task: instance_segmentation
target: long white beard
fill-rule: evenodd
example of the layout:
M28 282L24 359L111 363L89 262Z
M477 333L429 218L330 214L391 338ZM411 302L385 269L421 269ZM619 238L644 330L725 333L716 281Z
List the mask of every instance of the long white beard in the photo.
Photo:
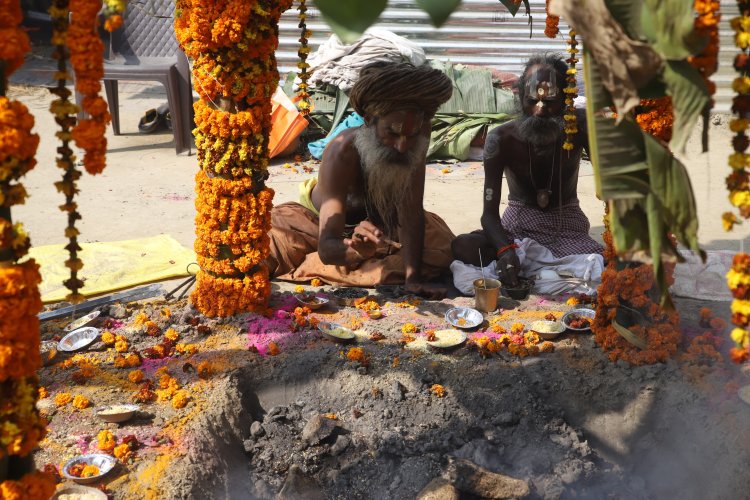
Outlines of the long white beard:
M415 171L424 164L425 153L429 144L428 138L420 135L414 147L405 153L400 153L391 147L382 145L375 126L362 126L356 131L354 143L359 153L367 188L367 204L376 211L385 226L381 228L391 237L395 237L395 231L398 225L398 214L405 201L412 195L411 182Z

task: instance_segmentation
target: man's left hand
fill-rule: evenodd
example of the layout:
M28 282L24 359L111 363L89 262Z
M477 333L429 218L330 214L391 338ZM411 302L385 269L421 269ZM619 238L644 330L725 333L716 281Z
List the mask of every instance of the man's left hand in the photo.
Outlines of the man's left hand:
M409 293L423 297L432 300L439 300L445 297L447 293L447 287L443 285L439 284L423 283L415 282L413 283L407 283L403 289Z

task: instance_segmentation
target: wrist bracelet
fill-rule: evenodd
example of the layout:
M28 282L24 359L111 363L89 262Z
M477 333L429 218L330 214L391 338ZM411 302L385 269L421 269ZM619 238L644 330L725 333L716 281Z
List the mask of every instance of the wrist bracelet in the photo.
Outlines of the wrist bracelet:
M497 258L507 251L513 249L517 249L518 247L519 246L514 243L507 245L497 250L496 254Z

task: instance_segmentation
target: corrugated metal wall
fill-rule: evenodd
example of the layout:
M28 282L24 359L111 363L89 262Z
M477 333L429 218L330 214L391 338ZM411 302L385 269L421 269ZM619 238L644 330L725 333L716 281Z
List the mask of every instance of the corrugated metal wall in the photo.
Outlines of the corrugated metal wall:
M529 17L523 13L523 6L514 18L498 0L463 0L460 7L443 27L436 29L430 23L427 15L417 7L413 1L389 0L387 8L376 25L412 40L419 44L425 51L428 58L451 61L455 63L473 64L493 67L502 71L520 73L526 59L533 53L547 50L564 51L567 26L562 19L560 33L556 39L549 39L544 34L545 0L531 0L531 16L533 20L532 38L529 38ZM721 0L723 15L720 32L721 39L720 64L719 71L714 77L717 87L715 112L728 112L731 102L731 82L734 76L732 61L736 51L733 44L733 34L729 25L729 19L737 15L736 0ZM282 74L296 69L297 52L299 33L297 13L295 7L283 14L280 24L280 45L276 56ZM308 26L313 32L310 44L313 51L330 36L330 30L320 17L317 9L311 7L308 11Z

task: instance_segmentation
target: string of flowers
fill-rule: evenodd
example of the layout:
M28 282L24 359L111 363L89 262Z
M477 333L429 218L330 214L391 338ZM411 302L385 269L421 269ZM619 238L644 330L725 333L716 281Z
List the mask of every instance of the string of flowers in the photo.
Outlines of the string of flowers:
M42 281L37 265L32 258L19 265L18 260L26 254L30 245L29 239L20 225L12 223L11 207L24 202L27 193L18 180L37 164L34 158L40 137L31 132L34 125L34 119L25 106L6 97L7 77L21 66L30 47L28 36L20 26L23 16L19 0L0 0L0 110L0 218L0 460L6 467L0 468L0 498L48 499L54 491L54 482L44 474L37 472L28 472L23 457L27 456L46 435L46 423L35 407L39 389L35 370L41 365L38 313L42 306L38 285Z
M566 60L569 67L566 73L566 79L567 85L564 89L566 110L564 115L565 125L564 131L566 136L562 146L564 150L570 151L574 148L573 141L573 137L578 132L576 116L576 110L574 105L574 101L577 96L576 64L579 60L576 56L578 53L576 35L575 29L569 30L569 39L566 41L569 46L567 51L570 55Z
M730 358L737 363L744 363L750 356L750 254L744 253L737 253L733 259L732 266L726 276L728 285L733 295L733 301L731 305L732 323L736 326L730 334L737 347L730 349Z
M750 143L746 132L750 124L750 55L748 51L750 44L750 4L744 1L738 1L740 15L730 20L730 24L735 32L735 44L741 50L734 58L734 67L739 75L733 80L732 88L737 94L733 100L732 111L736 117L729 122L730 130L735 134L732 140L733 152L727 160L732 171L726 178L726 186L729 192L729 200L732 206L736 207L740 216L745 219L750 218L750 173L747 169L750 165L750 154L745 153ZM733 212L727 211L721 216L725 231L731 231L735 225L741 223L741 219Z
M554 15L550 14L549 7L549 1L551 0L546 0L545 11L546 11L545 30L544 32L547 37L551 38L555 38L559 31L559 17Z
M125 11L127 0L104 0L103 10L103 14L105 18L104 27L107 31L112 32L120 28L123 23L123 12Z
M307 11L306 0L300 0L298 9L299 27L301 31L299 40L300 44L298 51L299 61L297 64L299 71L298 76L300 80L298 87L297 97L299 98L297 105L302 115L305 116L309 115L311 108L310 95L308 91L308 81L310 74L308 71L309 65L306 61L310 51L308 44L308 40L312 33L307 28L306 20L307 16L306 11Z
M714 95L716 91L716 84L709 78L717 71L718 65L719 37L718 24L721 18L720 12L720 2L717 0L695 0L694 5L694 9L697 14L694 21L694 26L695 30L699 35L708 39L708 43L700 53L688 58L688 62L700 73L710 95ZM713 107L712 101L709 107Z
M52 40L58 65L55 77L58 85L50 91L58 97L51 105L50 109L61 129L56 135L63 142L58 151L57 166L64 171L62 180L55 183L55 188L65 196L65 203L59 206L60 210L67 213L67 225L65 235L69 242L66 248L70 257L64 262L70 271L70 277L62 283L71 291L65 299L72 303L82 302L85 298L79 291L85 283L77 276L84 264L77 254L81 249L77 241L79 233L75 223L82 218L74 199L78 191L77 184L82 172L76 168L76 159L69 144L71 140L84 151L84 168L91 174L99 174L105 166L106 139L105 135L106 127L110 120L107 103L99 95L101 79L103 75L103 44L96 30L98 12L101 7L101 0L55 0L49 10L53 21L53 33ZM65 87L69 76L67 71L68 51L71 64L75 72L75 88L83 96L82 107L90 116L77 121L76 114L80 108L70 101L71 92Z
M266 0L262 2L191 0L178 0L175 30L182 49L194 60L193 73L200 101L195 104L195 135L200 170L196 176L196 235L195 248L201 269L190 301L206 316L228 316L239 312L264 310L270 293L269 271L261 264L269 252L269 230L273 191L263 185L267 176L271 99L279 80L274 53L278 44L278 20L282 12L290 7L294 0ZM300 19L304 22L304 9L300 9Z

